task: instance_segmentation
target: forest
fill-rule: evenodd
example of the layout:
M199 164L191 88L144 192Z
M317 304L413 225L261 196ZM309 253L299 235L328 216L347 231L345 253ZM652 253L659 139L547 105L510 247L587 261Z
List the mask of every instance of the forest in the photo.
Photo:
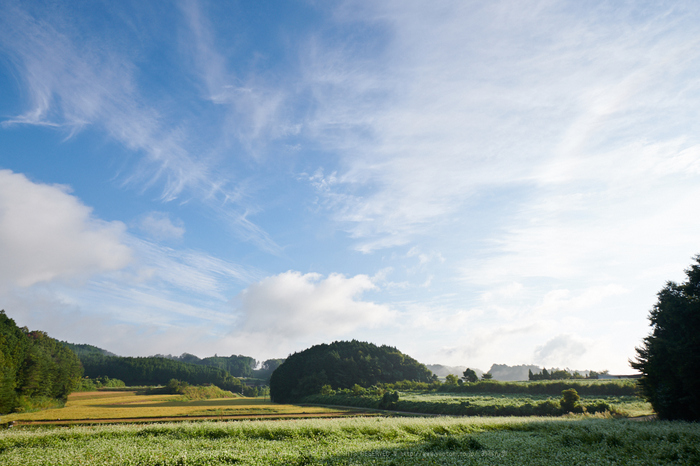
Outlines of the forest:
M188 363L161 357L130 357L110 356L94 351L85 351L78 354L84 368L85 375L91 378L96 378L102 376L122 380L126 385L135 386L164 385L173 378L194 385L213 384L222 389L240 393L243 387L243 383L225 370L214 367Z
M2 310L0 314L0 413L4 414L14 410L31 408L38 405L43 406L55 405L65 401L67 397L77 386L83 374L83 369L77 355L64 344L50 337L42 331L30 331L25 327L21 328Z
M427 383L435 379L433 374L422 364L393 347L385 346L377 346L372 343L353 341L339 341L328 344L317 345L288 357L282 365L274 371L270 380L270 394L273 401L284 403L294 401L308 395L319 393L323 386L330 385L336 388L346 389L357 385L365 387L382 383L391 383L404 380Z

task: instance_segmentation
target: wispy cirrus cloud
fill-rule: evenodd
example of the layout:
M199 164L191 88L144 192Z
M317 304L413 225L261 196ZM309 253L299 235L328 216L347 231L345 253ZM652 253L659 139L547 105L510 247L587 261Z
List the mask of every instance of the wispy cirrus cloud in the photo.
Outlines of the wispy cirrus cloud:
M491 201L499 191L521 189L522 195L510 203L518 209L569 188L564 183L598 183L604 187L627 179L630 197L644 197L644 184L661 178L658 163L666 165L655 148L659 143L679 146L666 155L695 167L694 148L698 141L687 117L697 112L698 88L689 77L697 73L698 41L691 18L697 16L696 8L686 5L646 14L633 6L581 8L557 2L503 2L485 4L456 2L438 8L410 2L387 2L374 6L352 1L363 15L354 14L351 7L337 20L378 24L387 31L383 48L373 57L358 56L339 47L315 45L308 57L307 79L317 87L318 112L309 125L325 145L340 151L342 168L322 185L327 207L357 240L357 250L368 252L398 245L448 229L454 216L480 216L486 202L491 210L504 207ZM645 175L629 177L647 165Z
M144 189L162 185L161 200L167 202L179 198L194 198L215 212L225 212L221 219L234 231L270 252L279 253L279 246L245 215L245 198L235 186L235 180L229 175L230 171L213 170L208 152L215 146L205 147L192 135L197 131L158 109L158 105L151 102L139 84L137 67L123 49L116 49L96 31L84 31L79 38L76 24L72 24L68 16L61 17L60 11L51 11L55 16L28 13L17 4L6 2L1 9L0 45L6 52L26 90L28 108L22 113L3 122L4 126L21 124L50 126L67 130L69 136L88 127L103 131L126 148L140 156L139 161L125 177L125 182Z
M285 108L289 103L289 94L291 87L279 86L269 82L253 68L240 66L236 68L236 63L217 50L215 29L210 22L201 3L195 0L185 0L179 4L187 25L186 39L181 46L194 66L192 71L201 82L205 98L214 104L226 108L226 116L223 123L224 140L231 135L246 148L249 154L257 157L267 144L274 139L299 132L299 126L286 119ZM278 72L291 73L291 68ZM278 76L274 81L278 81L282 76Z

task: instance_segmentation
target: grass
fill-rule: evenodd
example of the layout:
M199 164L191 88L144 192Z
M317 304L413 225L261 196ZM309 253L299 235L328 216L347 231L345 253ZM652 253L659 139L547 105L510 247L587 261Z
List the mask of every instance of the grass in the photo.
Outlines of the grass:
M22 421L54 421L150 418L167 418L199 416L235 416L340 413L346 410L317 407L304 407L275 404L266 399L241 397L216 399L201 399L187 402L182 395L144 395L132 390L126 391L77 392L70 395L64 407L28 413L18 413L2 416L1 422Z
M548 400L559 401L562 396L510 394L498 394L486 393L464 394L424 393L409 393L401 394L401 400L409 402L440 403L459 405L467 401L471 404L478 406L488 406L511 405L520 406L528 403L533 405L539 402ZM645 416L653 414L652 406L643 399L635 396L583 396L579 399L582 405L593 405L603 402L609 404L620 414L630 417Z
M391 409L400 411L431 414L454 415L511 416L552 415L561 414L559 403L561 393L557 396L530 394L462 393L418 392L401 392L399 402L393 403ZM582 395L580 401L581 405L585 406L589 412L608 411L617 415L629 417L645 416L653 414L651 405L642 399L635 396L620 396ZM381 408L381 396L377 395L356 396L343 393L334 395L313 395L303 399L306 403L374 408Z
M503 466L528 464L537 465L584 465L623 464L631 465L700 464L700 424L678 422L634 422L626 420L587 418L581 416L565 418L357 418L318 420L216 422L31 429L23 428L0 432L0 462L4 465L58 464L65 465L211 465L226 464L249 465L443 465L490 464Z

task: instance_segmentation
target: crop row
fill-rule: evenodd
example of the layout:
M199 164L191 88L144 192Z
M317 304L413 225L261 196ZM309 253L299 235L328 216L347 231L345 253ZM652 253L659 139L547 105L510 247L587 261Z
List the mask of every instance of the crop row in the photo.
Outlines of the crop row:
M570 419L566 420L494 418L367 418L355 419L166 424L146 426L119 426L7 431L0 434L0 462L4 465L51 464L74 465L204 465L227 464L249 465L354 464L358 465L421 464L461 465L470 463L507 465L516 464L700 464L700 425L680 422L636 422L608 419Z

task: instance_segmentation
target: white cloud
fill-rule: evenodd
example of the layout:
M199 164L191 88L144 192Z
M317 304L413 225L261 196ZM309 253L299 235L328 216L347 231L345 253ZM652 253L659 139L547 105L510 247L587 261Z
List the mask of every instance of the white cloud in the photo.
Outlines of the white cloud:
M375 56L360 55L351 47L318 41L310 48L307 72L320 108L309 126L320 141L342 154L342 168L319 190L332 214L358 241L355 248L365 253L404 244L422 237L434 237L454 227L454 217L480 221L487 209L507 220L516 208L558 193L563 183L588 182L587 191L622 181L633 187L629 194L647 199L649 183L671 167L691 167L697 171L697 135L687 122L696 120L699 100L697 85L687 77L697 75L698 41L695 6L640 13L634 6L584 9L558 2L443 3L439 9L421 2L353 2L336 17L343 26L356 20L383 29L385 39ZM648 150L660 143L667 146L667 160L649 160ZM580 203L592 214L604 196ZM502 191L509 210L493 202Z
M340 274L332 274L324 279L320 274L289 271L281 274L269 277L251 285L237 297L238 310L243 316L240 330L244 332L262 332L270 338L299 338L314 335L322 335L326 338L345 335L358 328L366 328L388 323L394 312L386 306L358 299L365 292L376 288L368 276L362 274L347 278Z
M168 213L162 212L150 212L139 220L139 228L155 239L157 240L182 239L185 232L184 223L178 219L173 223L170 218Z
M108 38L95 31L82 30L68 15L61 15L60 9L50 11L53 16L43 17L44 11L35 8L31 13L9 3L0 6L0 47L5 49L28 98L27 108L22 114L3 122L4 126L16 124L44 125L68 130L69 137L89 126L98 128L125 147L141 156L133 169L124 175L126 185L135 185L145 189L162 184L162 201L171 201L185 195L192 196L218 215L235 233L270 252L279 253L280 248L262 229L247 218L249 209L242 205L241 185L234 187L230 170L212 170L212 150L216 143L210 142L203 148L195 133L200 129L172 121L174 117L159 110L139 87L135 75L136 65L130 60L128 49L115 50ZM117 42L128 43L129 37L122 37Z
M124 244L125 225L120 222L105 222L93 217L90 208L84 205L63 186L39 184L29 180L23 175L0 169L0 271L0 287L15 286L27 287L37 283L78 278L82 279L96 273L121 269L127 266L131 260L131 249Z
M579 362L587 351L589 345L580 338L567 334L562 334L548 341L543 345L536 348L534 354L534 363L546 366L555 366L560 368L571 367Z

